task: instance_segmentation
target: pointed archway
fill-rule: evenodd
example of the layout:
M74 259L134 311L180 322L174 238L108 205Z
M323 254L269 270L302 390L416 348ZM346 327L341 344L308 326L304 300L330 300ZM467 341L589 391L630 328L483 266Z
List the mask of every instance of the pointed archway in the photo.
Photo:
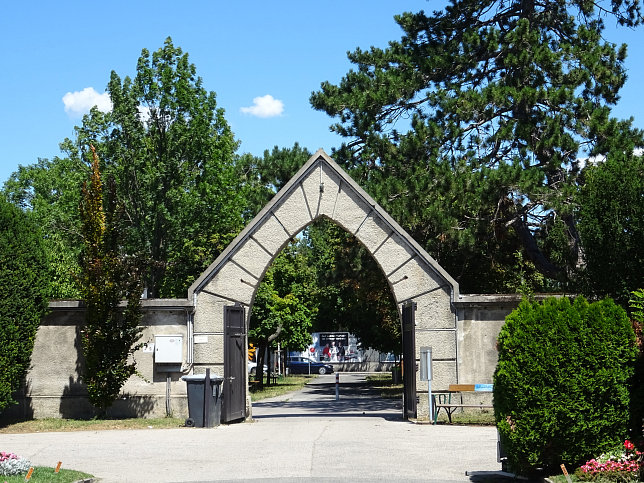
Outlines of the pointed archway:
M327 217L357 238L374 258L384 273L400 312L402 305L413 301L416 307L415 322L416 359L420 358L418 348L422 346L432 346L434 359L432 388L436 390L445 389L451 383L457 382L457 366L456 315L453 303L458 297L458 283L419 245L346 173L324 151L319 150L309 160L190 287L188 297L194 305L194 314L189 332L189 361L193 364L195 372L202 372L209 367L219 374L224 375L224 313L227 306L238 305L246 308L246 328L256 290L273 259L300 231L320 217ZM418 391L422 391L427 385L417 380ZM427 412L427 408L420 404L419 413Z

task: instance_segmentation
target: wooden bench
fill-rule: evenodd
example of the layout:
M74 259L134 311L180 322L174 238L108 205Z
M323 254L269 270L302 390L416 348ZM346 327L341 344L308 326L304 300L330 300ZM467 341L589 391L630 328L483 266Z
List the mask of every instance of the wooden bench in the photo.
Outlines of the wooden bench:
M270 376L272 384L276 384L279 376L277 373L273 372ZM249 387L253 387L260 383L258 382L260 381L251 379L249 374L249 378L248 381ZM266 377L266 373L263 374L264 381Z
M437 393L432 395L433 413L433 424L436 424L438 414L442 408L448 416L449 423L453 422L451 416L457 409L466 408L473 408L490 409L494 406L490 404L479 404L463 403L463 393L493 392L493 384L450 384L447 393Z

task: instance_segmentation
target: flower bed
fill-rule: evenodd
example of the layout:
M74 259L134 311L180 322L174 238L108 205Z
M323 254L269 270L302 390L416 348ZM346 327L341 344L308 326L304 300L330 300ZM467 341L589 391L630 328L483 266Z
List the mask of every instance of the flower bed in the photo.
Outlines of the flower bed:
M623 483L640 481L640 467L643 453L636 450L632 442L627 439L624 443L624 450L601 455L596 459L592 459L588 461L575 472L575 476L580 480L585 481L606 481Z
M0 476L8 476L26 474L31 466L32 466L29 460L20 457L12 453L0 452Z

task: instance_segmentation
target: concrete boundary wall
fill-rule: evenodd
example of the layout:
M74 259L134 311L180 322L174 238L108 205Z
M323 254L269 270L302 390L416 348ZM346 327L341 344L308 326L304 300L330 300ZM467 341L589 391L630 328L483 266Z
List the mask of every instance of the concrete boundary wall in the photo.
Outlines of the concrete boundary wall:
M81 379L83 360L80 344L80 330L84 322L84 308L80 301L56 301L50 303L50 310L38 329L31 359L31 365L23 388L16 395L18 406L12 406L0 415L0 421L47 418L91 418L97 414L87 400L87 390ZM142 339L143 347L134 354L139 375L132 376L123 387L121 396L108 411L108 415L114 417L162 417L166 415L167 393L169 389L170 411L176 415L187 414L185 382L180 381L181 374L190 370L187 358L188 323L192 309L187 299L171 300L143 300ZM157 335L181 335L183 339L183 363L179 372L168 373L160 371L160 366L154 362L153 346Z
M78 338L84 317L82 304L77 301L62 301L50 303L50 313L43 321L37 333L30 371L26 379L27 384L16 396L20 404L10 408L0 415L0 422L46 417L85 418L94 416L94 412L87 400L87 393L81 380L82 360ZM166 413L167 373L159 371L154 362L154 353L149 351L155 335L183 335L183 362L180 372L170 374L170 409L174 416L184 418L188 416L185 383L180 380L181 375L191 373L189 334L193 309L187 299L174 300L144 300L143 305L143 342L149 345L135 354L140 376L133 376L123 388L122 396L109 411L109 415L117 417L163 417ZM518 305L521 296L501 295L461 295L454 305L457 315L455 333L456 369L457 383L490 383L497 363L496 339L506 316ZM444 350L448 355L452 349L440 347L452 344L449 330L437 329L423 329L417 333L417 347L424 345L433 337L437 367L443 364ZM426 397L427 384L419 382L419 419L427 417ZM439 373L451 373L451 363L448 358L448 369L439 369ZM446 342L440 344L441 336ZM435 384L433 390L439 390Z

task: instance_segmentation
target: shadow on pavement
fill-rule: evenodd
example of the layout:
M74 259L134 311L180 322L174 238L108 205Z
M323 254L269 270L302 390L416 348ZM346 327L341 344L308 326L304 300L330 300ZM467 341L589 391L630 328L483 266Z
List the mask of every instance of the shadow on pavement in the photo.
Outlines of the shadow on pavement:
M335 384L316 382L308 385L302 390L285 400L270 400L253 402L253 419L299 417L377 417L392 421L403 421L402 414L402 402L399 398L394 399L382 398L379 389L374 389L367 382L357 382L341 383L339 389L339 400L335 401Z

